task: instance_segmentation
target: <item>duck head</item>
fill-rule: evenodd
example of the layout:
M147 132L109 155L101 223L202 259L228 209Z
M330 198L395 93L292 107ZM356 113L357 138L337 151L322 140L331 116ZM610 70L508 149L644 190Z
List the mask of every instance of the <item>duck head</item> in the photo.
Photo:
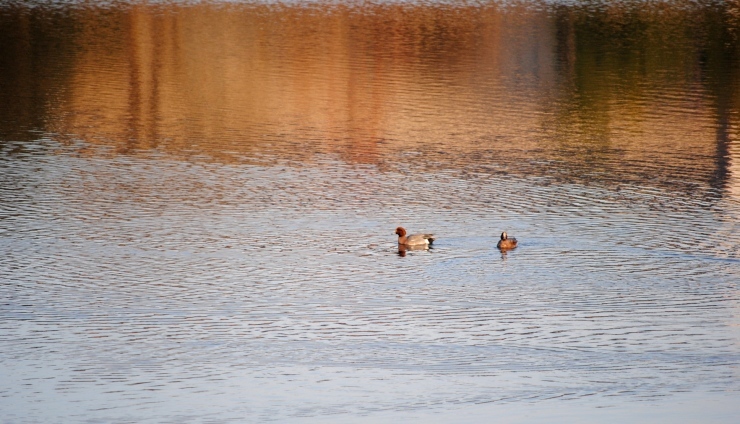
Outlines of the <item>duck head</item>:
M506 232L502 232L501 236L501 240L507 240L508 237Z
M398 236L402 237L406 235L406 230L402 227L397 227L395 234L400 235Z

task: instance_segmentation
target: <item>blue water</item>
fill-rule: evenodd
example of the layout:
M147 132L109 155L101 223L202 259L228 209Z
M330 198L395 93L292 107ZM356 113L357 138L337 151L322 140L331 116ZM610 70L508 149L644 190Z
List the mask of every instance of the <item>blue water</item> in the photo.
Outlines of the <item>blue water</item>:
M466 5L455 3L267 6L263 4L36 4L0 3L0 98L0 408L3 422L484 422L732 422L738 412L740 349L740 191L734 43L731 5L685 8L673 1L658 5ZM433 248L399 255L395 227L437 235ZM518 249L503 253L494 247L502 230L519 239Z

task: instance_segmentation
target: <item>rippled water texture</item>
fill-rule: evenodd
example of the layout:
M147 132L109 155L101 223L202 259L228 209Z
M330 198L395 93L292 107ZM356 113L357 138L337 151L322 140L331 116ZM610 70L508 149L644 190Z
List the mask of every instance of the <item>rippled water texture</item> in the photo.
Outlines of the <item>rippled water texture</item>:
M158 3L0 2L0 422L494 422L733 422L740 413L740 131L740 7L737 2L640 1L604 2ZM433 249L398 254L394 230L398 226L437 234ZM502 230L520 240L518 249L503 254L494 247Z

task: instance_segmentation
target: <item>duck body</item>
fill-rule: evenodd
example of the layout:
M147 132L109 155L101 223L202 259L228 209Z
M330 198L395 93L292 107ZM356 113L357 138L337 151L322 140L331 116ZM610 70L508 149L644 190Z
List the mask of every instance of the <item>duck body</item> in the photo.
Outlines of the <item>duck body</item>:
M517 247L517 242L516 238L509 238L506 232L503 232L499 241L496 247L502 250L508 250L513 249Z
M395 232L398 236L398 244L402 246L427 246L432 244L435 239L434 234L415 234L407 235L406 230L402 227L398 227Z

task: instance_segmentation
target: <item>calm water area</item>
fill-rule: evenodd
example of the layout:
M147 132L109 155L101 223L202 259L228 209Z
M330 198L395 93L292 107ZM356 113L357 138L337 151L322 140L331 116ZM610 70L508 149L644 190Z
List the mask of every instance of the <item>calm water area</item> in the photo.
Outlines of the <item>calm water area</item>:
M639 0L609 1L193 1L0 1L0 423L63 423L422 422L426 423L535 422L736 422L740 412L740 5L737 1ZM399 252L395 231L400 226L437 235L432 249ZM503 230L519 240L519 248L503 253L494 246Z

